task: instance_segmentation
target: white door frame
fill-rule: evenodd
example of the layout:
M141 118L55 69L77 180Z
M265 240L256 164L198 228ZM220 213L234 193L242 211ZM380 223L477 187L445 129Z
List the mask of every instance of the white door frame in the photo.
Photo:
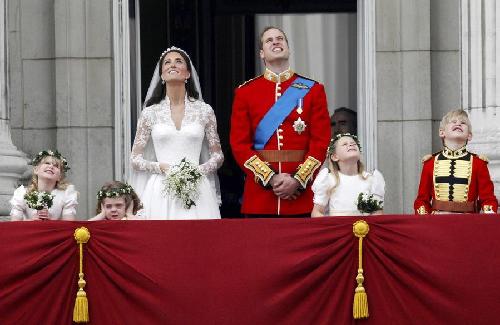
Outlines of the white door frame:
M113 0L112 5L113 32L114 84L114 162L114 179L119 180L128 179L129 167L128 161L130 156L131 138L130 134L131 126L130 115L131 117L130 82L130 52L129 19L128 0Z
M357 20L358 50L357 83L358 87L357 91L358 115L358 134L363 145L365 163L367 170L374 170L377 166L377 131L378 127L377 122L377 95L376 72L376 6L376 1L357 0Z

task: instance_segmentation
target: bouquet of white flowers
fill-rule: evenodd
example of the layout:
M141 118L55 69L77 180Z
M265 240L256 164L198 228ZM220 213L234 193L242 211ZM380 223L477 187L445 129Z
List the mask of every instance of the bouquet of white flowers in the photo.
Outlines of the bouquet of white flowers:
M50 208L53 204L54 195L51 194L47 192L41 191L43 192L34 191L32 191L25 194L24 198L29 208L39 210L41 210L45 208Z
M374 194L360 193L359 193L357 201L357 209L362 213L366 213L370 214L383 208L383 201L375 199L373 195Z
M195 204L195 200L198 198L199 194L198 186L203 175L198 169L197 166L183 158L178 164L171 167L163 183L164 187L163 192L164 196L172 195L179 199L183 202L184 208L189 209Z

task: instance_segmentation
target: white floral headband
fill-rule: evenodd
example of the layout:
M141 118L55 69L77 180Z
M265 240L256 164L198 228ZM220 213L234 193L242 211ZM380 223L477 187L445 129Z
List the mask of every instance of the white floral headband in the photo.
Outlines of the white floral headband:
M117 188L114 188L106 190L99 190L97 194L97 199L100 200L104 198L114 198L119 197L123 195L131 194L134 190L133 189L130 185L126 184L123 185L125 186L121 186Z
M43 150L38 153L32 160L32 165L35 166L39 164L42 160L44 157L49 156L53 157L61 161L62 167L65 172L69 170L70 168L66 159L63 155L56 150L52 151L53 150Z
M340 138L345 137L349 137L353 139L356 143L358 147L360 152L361 152L361 146L358 138L357 135L352 134L348 133L338 133L340 134L336 134L330 141L330 143L327 150L327 155L329 156L334 152L335 148L335 144Z

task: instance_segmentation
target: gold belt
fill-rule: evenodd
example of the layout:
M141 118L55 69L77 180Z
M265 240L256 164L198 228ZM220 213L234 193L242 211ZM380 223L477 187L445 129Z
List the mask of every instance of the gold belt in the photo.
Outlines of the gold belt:
M257 152L259 157L263 160L269 162L303 162L304 160L305 150L259 150Z

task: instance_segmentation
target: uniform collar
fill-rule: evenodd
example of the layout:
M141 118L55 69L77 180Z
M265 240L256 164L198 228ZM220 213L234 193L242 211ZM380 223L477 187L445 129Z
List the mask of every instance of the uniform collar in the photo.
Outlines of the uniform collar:
M294 71L289 68L279 74L277 74L267 68L266 67L264 74L264 78L268 80L276 83L280 83L290 79L294 74Z
M453 159L460 158L466 155L467 154L466 145L464 145L464 146L456 150L453 150L445 146L442 151L443 155L444 156L449 159Z

